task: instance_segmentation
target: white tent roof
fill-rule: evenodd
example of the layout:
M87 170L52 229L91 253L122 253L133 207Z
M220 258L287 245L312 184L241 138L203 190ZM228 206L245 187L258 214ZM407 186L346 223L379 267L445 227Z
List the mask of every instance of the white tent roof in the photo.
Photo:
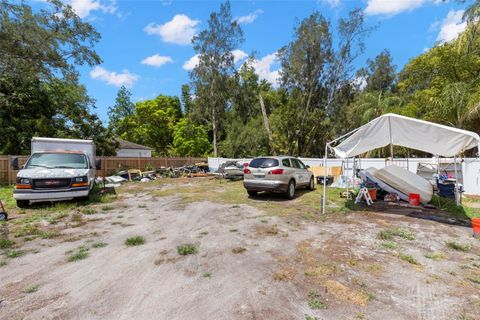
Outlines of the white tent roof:
M434 155L448 157L454 156L461 153L466 150L479 146L480 142L480 138L478 134L472 132L395 114L385 114L375 119L359 128L338 145L334 149L336 156L342 158L353 157L371 150L383 147L392 144L430 153Z

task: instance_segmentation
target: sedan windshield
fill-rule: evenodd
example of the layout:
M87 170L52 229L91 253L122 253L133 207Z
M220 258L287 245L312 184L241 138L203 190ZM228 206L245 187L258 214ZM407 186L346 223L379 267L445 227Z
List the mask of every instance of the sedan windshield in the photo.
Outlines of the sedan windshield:
M81 169L88 169L88 163L85 155L79 154L57 153L36 153L31 156L28 162L25 167L26 169L30 169L38 167L49 168L49 169L56 168Z

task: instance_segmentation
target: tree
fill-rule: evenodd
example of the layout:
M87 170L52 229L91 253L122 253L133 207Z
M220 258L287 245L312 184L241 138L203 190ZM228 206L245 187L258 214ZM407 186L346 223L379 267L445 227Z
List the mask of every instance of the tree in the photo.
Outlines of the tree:
M211 144L210 144L205 126L193 124L188 118L183 118L175 124L173 131L173 140L172 149L170 153L179 156L205 156L209 154L211 150Z
M181 105L178 97L172 96L160 95L154 99L138 102L135 104L135 113L132 117L127 117L123 120L130 122L123 127L132 128L130 132L123 132L120 137L123 138L130 136L132 142L142 144L154 148L156 153L162 155L166 155L172 143L174 130L176 124L182 117Z
M108 127L111 132L116 136L120 136L122 134L127 135L132 129L129 121L122 121L125 119L134 115L135 110L135 106L131 99L131 94L128 89L123 85L119 90L116 97L114 106L109 108L108 113L109 119L109 123Z
M290 125L286 127L282 124L276 128L282 128L287 137L284 145L290 146L290 153L295 153L300 156L321 154L323 148L319 148L329 136L331 121L336 115L344 88L349 87L353 61L363 50L363 39L368 31L363 25L364 16L360 9L350 12L348 18L339 20L336 48L333 40L330 23L320 13L315 12L299 23L294 32L296 37L279 51L279 56L282 68L280 73L281 77L281 86L288 92L290 102L277 111L284 113L276 116L277 122L283 119ZM284 118L284 114L288 114L288 118Z
M211 125L214 156L218 157L218 136L219 126L224 118L231 85L231 76L234 72L234 60L232 52L243 40L243 34L241 28L231 15L230 3L228 1L220 5L220 12L211 12L208 27L197 35L192 40L195 52L199 55L199 63L190 74L196 94L196 104L197 108L196 113L199 118Z
M189 85L187 84L183 84L181 88L181 100L183 108L183 110L186 116L189 117L194 108L194 102L190 91L191 89Z
M48 8L33 12L30 6L22 2L11 2L0 0L0 134L2 141L0 152L14 154L29 153L31 136L42 136L84 138L92 138L96 140L100 152L111 153L113 148L111 141L97 116L92 113L94 101L88 97L84 86L79 84L75 66L80 65L94 66L102 61L93 48L100 36L89 23L82 22L70 7L57 0L50 0Z
M380 54L376 56L374 60L368 59L367 62L367 67L362 69L358 73L360 77L364 78L366 82L365 91L375 91L386 92L391 90L393 86L396 75L396 66L392 64L392 58L390 52L387 50L383 50Z

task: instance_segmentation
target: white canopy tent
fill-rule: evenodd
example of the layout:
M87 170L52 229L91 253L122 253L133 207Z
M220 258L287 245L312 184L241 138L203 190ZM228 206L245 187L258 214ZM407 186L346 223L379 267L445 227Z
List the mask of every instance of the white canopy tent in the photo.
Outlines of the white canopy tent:
M476 133L421 120L411 118L395 114L385 114L354 130L326 144L324 161L325 173L327 172L327 158L328 150L333 150L337 158L348 158L356 156L372 150L390 145L392 159L393 157L393 145L401 146L433 154L434 156L453 157L469 149L480 146L480 137ZM324 186L322 204L322 213L325 213L326 199L326 179L324 179Z

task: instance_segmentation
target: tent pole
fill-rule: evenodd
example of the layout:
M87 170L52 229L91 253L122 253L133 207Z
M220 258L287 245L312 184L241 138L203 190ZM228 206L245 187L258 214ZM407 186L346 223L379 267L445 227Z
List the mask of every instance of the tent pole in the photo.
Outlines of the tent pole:
M457 207L459 204L459 197L458 182L457 165L457 157L455 154L454 158L454 162L455 182L455 200Z
M326 189L327 171L327 166L328 148L328 144L327 142L325 147L324 162L324 172L323 187L322 206L322 214L325 214L326 204Z

